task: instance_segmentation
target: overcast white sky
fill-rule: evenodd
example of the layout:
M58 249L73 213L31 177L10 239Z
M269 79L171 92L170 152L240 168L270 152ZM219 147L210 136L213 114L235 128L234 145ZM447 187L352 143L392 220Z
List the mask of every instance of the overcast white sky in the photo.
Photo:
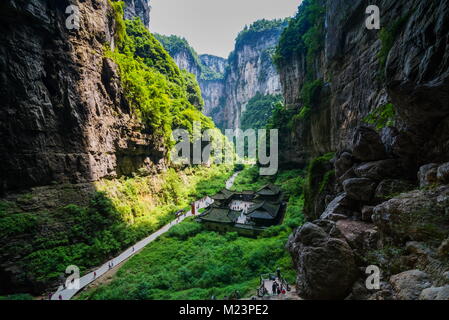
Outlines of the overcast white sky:
M196 51L200 54L208 53L226 58L233 49L236 36L242 30L244 26L262 18L271 19L293 16L296 12L301 0L151 0L150 3L152 7L150 28L152 32L168 35L173 34L185 37Z

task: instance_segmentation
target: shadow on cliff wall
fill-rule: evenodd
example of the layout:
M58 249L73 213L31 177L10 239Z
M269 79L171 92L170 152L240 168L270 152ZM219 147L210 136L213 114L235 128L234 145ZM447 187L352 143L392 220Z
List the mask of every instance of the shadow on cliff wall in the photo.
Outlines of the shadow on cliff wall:
M133 118L127 105L122 96L116 66L102 55L105 44L113 42L114 25L107 1L81 1L58 0L38 1L7 0L0 2L0 140L0 238L2 249L0 253L0 294L34 291L39 294L49 283L35 277L45 271L30 264L28 258L36 250L41 250L40 256L32 257L37 261L48 261L49 272L53 272L55 255L59 254L64 257L61 247L67 246L76 253L78 241L82 244L86 235L80 234L78 239L67 239L67 225L79 225L82 231L91 216L99 219L92 222L93 227L85 231L94 234L98 231L95 226L114 221L112 202L106 198L101 199L102 210L92 209L92 196L97 194L94 182L102 178L130 175L143 165L154 168L165 165L160 162L165 153L160 141L152 141L151 135L142 134L141 125ZM79 4L83 16L80 30L68 30L65 25L67 17L66 9L69 4ZM79 208L66 209L68 204L76 204Z

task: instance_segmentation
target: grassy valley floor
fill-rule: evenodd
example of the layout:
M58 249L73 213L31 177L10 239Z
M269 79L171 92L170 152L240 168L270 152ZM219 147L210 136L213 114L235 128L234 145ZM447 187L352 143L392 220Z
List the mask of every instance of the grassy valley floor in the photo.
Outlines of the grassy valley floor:
M298 170L284 171L273 177L259 177L257 167L247 167L238 177L234 185L236 190L254 190L269 182L280 185L289 198L286 216L282 224L269 228L256 239L240 237L235 233L220 234L204 230L201 225L190 219L172 228L168 233L146 247L138 254L125 263L108 284L82 292L77 299L210 299L213 295L218 299L225 299L237 290L243 298L254 295L259 284L259 275L266 273L273 273L279 266L284 276L290 283L294 283L295 275L290 257L284 247L293 229L303 223L302 214L302 172Z

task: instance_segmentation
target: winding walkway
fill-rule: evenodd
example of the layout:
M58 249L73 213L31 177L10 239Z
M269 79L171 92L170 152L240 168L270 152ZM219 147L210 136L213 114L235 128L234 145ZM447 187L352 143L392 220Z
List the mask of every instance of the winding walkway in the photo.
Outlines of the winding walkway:
M97 269L83 276L79 280L79 288L75 289L64 288L60 286L57 292L51 296L51 300L70 300L75 294L88 285L109 271L117 267L124 261L136 254L147 245L155 240L160 236L168 231L175 225L180 223L187 218L192 216L191 210L174 220L146 238L145 238L123 252L118 256L108 261ZM212 204L214 200L208 197L207 197L195 202L196 210L205 208ZM240 172L236 172L230 177L226 183L226 188L231 188L234 183L235 179ZM112 268L110 266L112 262Z

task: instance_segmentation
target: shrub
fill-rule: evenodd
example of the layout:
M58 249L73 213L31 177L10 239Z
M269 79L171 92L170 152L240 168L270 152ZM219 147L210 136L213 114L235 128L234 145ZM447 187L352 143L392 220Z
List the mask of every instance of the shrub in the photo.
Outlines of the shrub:
M393 126L395 122L396 114L395 108L392 103L388 103L379 107L375 109L363 119L366 123L376 126L374 127L378 130L382 129L386 127Z

